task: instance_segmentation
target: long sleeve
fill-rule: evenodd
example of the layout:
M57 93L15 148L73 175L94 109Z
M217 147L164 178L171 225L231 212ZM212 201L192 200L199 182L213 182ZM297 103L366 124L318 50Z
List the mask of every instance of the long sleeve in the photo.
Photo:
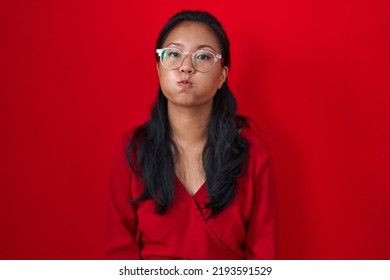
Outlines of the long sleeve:
M125 155L126 142L123 137L115 149L113 159L110 167L109 180L109 185L106 204L104 247L103 256L104 259L140 259L140 255L139 244L137 238L137 216L135 206L129 202L133 198L131 193L132 173L127 163Z
M255 181L253 202L251 215L246 225L246 231L247 233L245 241L246 259L276 259L276 202L275 195L274 176L272 166L269 156L268 156Z

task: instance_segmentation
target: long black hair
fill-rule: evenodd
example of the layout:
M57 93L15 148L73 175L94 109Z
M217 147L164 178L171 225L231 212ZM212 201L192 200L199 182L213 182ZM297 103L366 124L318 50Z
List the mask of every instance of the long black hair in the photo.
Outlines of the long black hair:
M233 199L236 191L236 179L246 163L248 151L248 144L246 140L240 137L239 132L246 124L246 119L236 115L236 101L226 82L217 91L213 99L213 104L211 118L209 123L207 140L202 155L202 161L206 176L206 186L208 193L209 201L205 206L210 210L209 215L214 216L226 208ZM127 156L130 167L134 173L144 184L144 193L131 202L135 203L148 199L153 199L156 206L156 212L163 215L174 200L175 170L174 154L177 155L178 150L171 136L171 127L168 119L167 108L167 100L159 86L157 99L152 110L150 118L148 122L136 128L127 150ZM229 41L221 25L215 17L208 12L184 10L174 15L163 28L157 40L156 49L161 48L165 40L171 31L182 22L195 22L203 24L211 30L217 39L223 59L224 66L230 66L230 52Z

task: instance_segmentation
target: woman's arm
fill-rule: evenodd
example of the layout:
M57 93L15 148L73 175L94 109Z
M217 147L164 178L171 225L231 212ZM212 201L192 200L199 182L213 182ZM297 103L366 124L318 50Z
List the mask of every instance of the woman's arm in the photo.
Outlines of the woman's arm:
M126 142L123 137L115 149L113 159L110 167L108 192L106 204L104 247L103 256L104 259L140 259L139 244L137 238L137 216L135 206L128 201L133 199L131 192L132 175L125 156Z
M253 202L251 215L247 223L246 228L247 233L245 242L246 254L247 259L276 259L276 205L274 179L272 166L269 155L255 181Z

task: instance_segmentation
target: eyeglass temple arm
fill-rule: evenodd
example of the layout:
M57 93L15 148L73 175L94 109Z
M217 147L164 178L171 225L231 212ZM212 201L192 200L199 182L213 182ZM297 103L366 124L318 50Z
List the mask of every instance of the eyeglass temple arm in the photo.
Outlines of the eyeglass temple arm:
M156 54L157 52L158 56L161 56L163 49L156 49Z

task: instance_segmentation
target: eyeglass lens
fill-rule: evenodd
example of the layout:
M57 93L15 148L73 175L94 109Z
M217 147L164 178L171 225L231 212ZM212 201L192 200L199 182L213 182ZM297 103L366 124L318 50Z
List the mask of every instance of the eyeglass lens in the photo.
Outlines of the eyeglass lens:
M192 55L192 62L195 69L200 72L207 72L211 70L214 66L216 61L215 55L211 52L203 50L199 50ZM164 67L168 69L175 69L180 67L183 61L186 56L181 51L177 49L167 48L162 51L161 56L161 61Z

